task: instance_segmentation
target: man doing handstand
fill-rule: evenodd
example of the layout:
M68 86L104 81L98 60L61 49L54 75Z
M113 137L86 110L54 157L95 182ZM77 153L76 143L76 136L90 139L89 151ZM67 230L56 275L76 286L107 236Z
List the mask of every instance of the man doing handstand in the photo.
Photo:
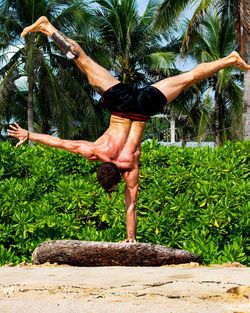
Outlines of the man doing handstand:
M122 175L126 184L125 194L127 237L127 242L133 242L136 238L136 199L138 188L138 177L139 170L138 165L141 152L141 141L146 123L152 115L162 111L165 104L171 102L187 88L200 80L205 79L222 69L232 66L245 70L250 70L250 66L244 62L237 52L232 52L229 56L212 62L200 64L190 71L173 77L166 78L149 86L136 90L122 83L114 77L110 73L87 56L78 44L61 33L43 16L30 26L25 28L20 36L24 37L28 32L41 32L49 36L68 58L71 58L80 70L85 73L91 86L97 90L102 96L101 104L111 112L110 124L104 134L94 142L83 141L65 140L48 135L31 132L21 128L18 124L12 125L7 134L20 140L18 146L28 139L35 142L77 153L90 160L99 160L104 162L98 170L97 177L100 183L107 191L112 192Z

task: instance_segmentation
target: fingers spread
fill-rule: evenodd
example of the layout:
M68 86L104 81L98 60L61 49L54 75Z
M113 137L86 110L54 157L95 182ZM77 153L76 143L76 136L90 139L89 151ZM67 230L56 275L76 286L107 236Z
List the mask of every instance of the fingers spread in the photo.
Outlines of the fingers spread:
M9 127L15 130L18 130L16 129L18 128L13 125L9 125Z
M9 129L7 131L8 133L12 133L15 132Z

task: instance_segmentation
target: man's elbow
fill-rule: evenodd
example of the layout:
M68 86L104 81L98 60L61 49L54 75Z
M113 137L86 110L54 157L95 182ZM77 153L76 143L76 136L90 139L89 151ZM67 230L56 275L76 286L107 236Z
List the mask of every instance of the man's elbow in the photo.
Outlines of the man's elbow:
M78 154L80 153L79 148L79 146L74 144L68 143L66 140L60 139L60 144L61 148L69 152L74 153L78 153Z

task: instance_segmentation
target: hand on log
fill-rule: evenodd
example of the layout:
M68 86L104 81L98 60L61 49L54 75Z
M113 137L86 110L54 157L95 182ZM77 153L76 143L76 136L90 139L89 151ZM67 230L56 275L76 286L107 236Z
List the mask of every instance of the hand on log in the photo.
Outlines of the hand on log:
M138 242L134 239L127 239L120 242L121 243L136 243Z

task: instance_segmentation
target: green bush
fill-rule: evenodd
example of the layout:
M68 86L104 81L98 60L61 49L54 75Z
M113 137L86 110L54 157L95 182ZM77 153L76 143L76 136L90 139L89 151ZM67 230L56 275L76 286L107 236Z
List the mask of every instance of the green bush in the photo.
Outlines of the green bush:
M138 218L137 237L139 241L155 243L188 250L202 256L204 264L231 262L235 261L250 265L250 179L250 142L242 142L228 143L224 146L215 149L207 148L190 148L164 147L151 140L143 144L143 151L140 163L140 187L138 196L137 211ZM104 241L119 241L124 239L126 233L125 222L124 183L121 183L111 199L96 182L96 169L98 164L86 160L78 155L37 145L33 147L23 146L18 149L7 143L0 143L0 264L30 261L32 252L39 243L51 239L70 239Z

